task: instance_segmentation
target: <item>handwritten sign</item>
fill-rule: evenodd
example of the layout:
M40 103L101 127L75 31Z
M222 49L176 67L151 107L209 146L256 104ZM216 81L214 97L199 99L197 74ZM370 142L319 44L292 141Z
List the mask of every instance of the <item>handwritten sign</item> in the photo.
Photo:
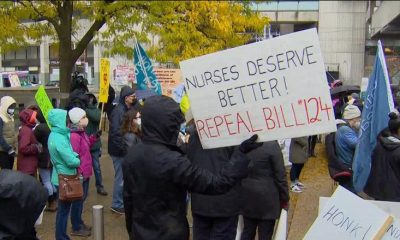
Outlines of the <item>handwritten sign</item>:
M99 98L99 102L106 103L108 99L108 91L110 80L110 62L109 60L105 58L101 58L100 61L100 81Z
M400 202L377 201L369 200L363 200L375 205L386 212L387 213L392 215L395 217L392 223L393 224L390 224L381 240L400 240ZM320 197L319 206L319 210L321 211L325 205L329 198L325 197Z
M47 124L48 124L49 128L51 128L48 122L48 114L51 109L53 109L53 106L47 94L43 85L41 85L38 89L35 95L35 99L39 107L40 108L45 119Z
M343 187L339 186L320 212L317 218L309 230L304 238L306 240L311 240L324 239L328 240L332 239L354 239L358 240L379 239L384 235L385 231L393 221L393 217L376 206L360 198Z
M184 83L191 102L193 114L201 142L204 148L212 148L235 145L254 134L259 134L259 141L266 141L312 135L336 131L336 127L328 85L316 29L311 29L255 43L187 60L180 63Z

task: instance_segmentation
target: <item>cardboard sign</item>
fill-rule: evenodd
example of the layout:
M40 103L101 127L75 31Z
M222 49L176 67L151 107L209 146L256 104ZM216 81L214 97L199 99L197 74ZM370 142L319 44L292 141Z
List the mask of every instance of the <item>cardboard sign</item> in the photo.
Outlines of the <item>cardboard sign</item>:
M44 117L49 128L51 128L48 122L48 115L49 111L53 109L53 106L47 94L43 85L41 85L38 89L35 95L35 99L38 105L41 110Z
M395 217L393 221L389 226L381 240L399 240L400 238L400 202L377 201L370 200L363 200L369 202L377 206L381 209L385 211L385 212L394 216ZM319 206L319 211L321 211L325 205L329 198L325 197L320 197Z
M304 238L306 240L315 240L324 239L328 240L341 239L354 239L358 240L381 239L387 229L393 221L393 217L376 206L364 200L339 185L338 187L330 199L326 203Z
M187 60L180 63L184 83L190 99L194 118L203 148L212 148L237 145L254 134L259 134L259 141L267 141L326 133L336 131L334 114L316 29L311 29L255 43Z
M154 72L161 86L162 92L163 90L163 95L167 95L168 96L173 97L173 92L176 87L182 82L181 77L181 70L179 69L172 69L154 68Z
M100 81L99 98L99 102L106 103L108 99L108 91L110 80L110 62L109 60L105 58L101 58L100 63Z

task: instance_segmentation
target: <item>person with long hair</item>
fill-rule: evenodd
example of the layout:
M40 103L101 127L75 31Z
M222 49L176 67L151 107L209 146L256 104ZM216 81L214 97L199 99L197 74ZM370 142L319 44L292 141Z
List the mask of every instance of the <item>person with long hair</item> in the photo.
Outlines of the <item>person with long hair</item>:
M123 136L125 144L126 144L128 148L140 142L141 134L141 119L140 112L139 112L135 110L128 110L130 111L126 112L124 116L122 121L121 132Z

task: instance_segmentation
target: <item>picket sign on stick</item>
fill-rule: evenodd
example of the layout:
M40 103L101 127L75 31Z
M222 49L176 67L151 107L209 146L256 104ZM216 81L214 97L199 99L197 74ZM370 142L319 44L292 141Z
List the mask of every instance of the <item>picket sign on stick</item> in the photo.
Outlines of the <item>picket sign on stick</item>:
M51 109L53 109L53 106L47 94L43 85L41 85L38 89L35 95L35 100L37 103L42 112L44 118L45 118L47 125L51 128L50 124L48 122L48 114Z
M110 81L110 61L106 58L101 58L100 61L100 80L99 99L99 103L102 103L101 116L99 125L101 129L102 124L104 108L104 104L107 103L108 99L108 93Z
M307 30L210 54L180 62L183 80L191 103L193 115L203 148L213 148L236 145L254 134L259 134L259 141L266 141L312 135L336 131L335 121L330 94L316 29Z
M360 240L376 240L381 239L385 232L393 221L393 217L376 206L362 199L341 186L338 186L331 198L325 203L325 205L303 239L306 240L316 240L323 239L328 240L341 239L345 240L349 239Z

